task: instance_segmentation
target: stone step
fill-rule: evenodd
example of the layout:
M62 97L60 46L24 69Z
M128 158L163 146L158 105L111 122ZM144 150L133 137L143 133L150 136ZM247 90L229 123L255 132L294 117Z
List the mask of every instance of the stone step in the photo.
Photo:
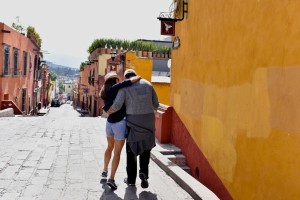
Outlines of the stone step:
M186 164L186 157L182 154L176 154L174 155L165 155L167 158L175 164L179 166L185 166Z
M182 154L182 153L181 149L174 145L169 143L170 144L162 144L158 142L160 141L156 140L156 144L157 144L154 149L154 150L158 151L164 155L177 154Z
M180 166L180 168L181 168L186 172L189 174L191 174L191 168L185 165L186 166Z

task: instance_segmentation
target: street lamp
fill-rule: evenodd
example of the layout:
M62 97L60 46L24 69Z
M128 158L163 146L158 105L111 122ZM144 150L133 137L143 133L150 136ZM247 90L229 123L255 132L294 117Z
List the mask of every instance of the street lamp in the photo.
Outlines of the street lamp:
M110 54L111 54L111 58L113 62L117 54L115 49L113 49Z

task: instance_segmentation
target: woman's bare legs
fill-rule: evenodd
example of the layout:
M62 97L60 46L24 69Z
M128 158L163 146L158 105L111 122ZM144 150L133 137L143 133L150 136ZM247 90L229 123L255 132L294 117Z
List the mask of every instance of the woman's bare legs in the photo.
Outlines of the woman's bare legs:
M125 140L114 140L114 155L113 157L111 171L110 178L114 179L115 175L116 172L119 164L120 159L120 155L123 147L124 145Z
M107 141L108 145L106 151L105 150L104 163L104 169L102 169L106 172L108 172L108 165L110 161L112 152L114 148L114 137L107 137Z

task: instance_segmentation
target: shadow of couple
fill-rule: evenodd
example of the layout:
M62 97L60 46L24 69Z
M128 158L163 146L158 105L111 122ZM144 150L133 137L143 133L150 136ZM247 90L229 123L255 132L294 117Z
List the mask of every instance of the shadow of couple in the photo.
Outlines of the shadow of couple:
M158 200L157 196L158 195L149 191L142 191L137 197L137 188L134 186L127 186L126 190L125 188L125 193L124 198L119 197L115 192L114 194L114 190L110 189L110 187L106 185L106 179L101 179L100 183L102 184L102 188L105 189L100 198L100 200Z

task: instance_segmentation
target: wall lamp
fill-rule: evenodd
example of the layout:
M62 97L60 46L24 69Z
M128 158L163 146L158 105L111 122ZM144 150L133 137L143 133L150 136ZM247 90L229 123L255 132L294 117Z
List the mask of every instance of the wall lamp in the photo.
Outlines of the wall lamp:
M111 54L111 58L113 62L116 56L117 55L116 50L112 50L110 54Z
M161 12L158 18L156 18L160 20L161 21L175 21L173 22L182 21L186 15L186 17L188 17L188 0L176 0L170 5L169 10L169 12ZM179 12L180 10L181 12L181 18L175 18L175 13Z

